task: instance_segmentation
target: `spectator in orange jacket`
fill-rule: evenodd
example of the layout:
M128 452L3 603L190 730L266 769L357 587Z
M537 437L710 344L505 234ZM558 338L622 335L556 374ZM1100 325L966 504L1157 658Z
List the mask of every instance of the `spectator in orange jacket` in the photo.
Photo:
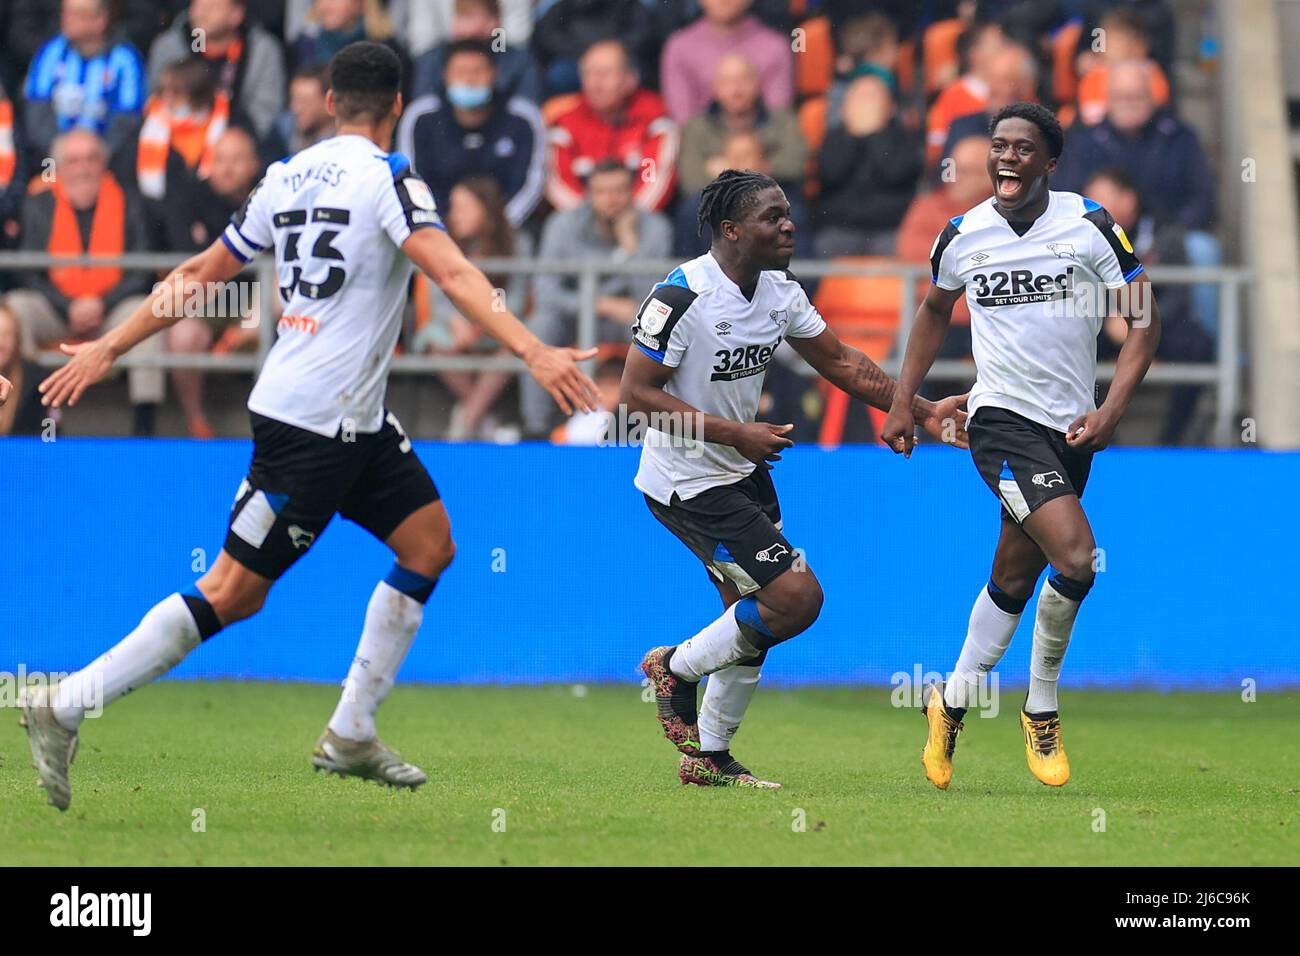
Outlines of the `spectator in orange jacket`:
M49 187L28 196L24 204L22 248L61 257L112 257L148 249L147 229L136 197L121 186L108 170L108 150L104 140L88 129L74 129L56 138L52 150L58 175ZM111 267L59 266L43 272L25 273L27 288L10 292L5 302L20 319L25 351L70 339L91 340L128 319L150 287L148 274ZM135 408L135 434L152 434L155 408L165 395L162 369L137 367L128 373L130 399ZM147 354L159 354L164 347L160 336L154 336L136 348Z
M550 167L546 195L554 208L561 211L575 208L584 201L584 178L603 160L612 158L626 166L636 174L635 204L645 211L660 211L667 205L675 189L679 139L678 130L665 113L664 103L656 93L639 87L639 77L623 44L615 39L592 44L579 61L582 90L580 103L559 117L550 132Z

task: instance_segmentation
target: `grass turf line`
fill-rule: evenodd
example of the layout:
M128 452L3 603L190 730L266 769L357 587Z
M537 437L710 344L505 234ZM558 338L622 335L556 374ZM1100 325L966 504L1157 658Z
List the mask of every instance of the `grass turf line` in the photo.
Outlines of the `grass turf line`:
M927 783L918 759L926 728L919 712L891 708L888 688L771 690L759 693L734 750L753 770L787 785L781 793L683 788L676 778L676 757L635 685L590 688L580 697L569 687L398 687L379 715L383 738L430 773L431 782L414 794L313 773L309 753L337 698L337 687L301 684L171 681L135 693L83 725L81 750L73 769L73 807L64 815L45 805L15 711L0 711L0 856L7 865L688 864L1297 865L1300 855L1300 694L1265 694L1247 705L1237 695L1062 691L1063 729L1075 778L1062 790L1047 789L1029 775L1016 716L1020 695L1007 692L995 720L970 716L957 748L953 786L941 793ZM665 827L672 827L671 861L657 853ZM206 832L194 832L195 809L204 810ZM1105 832L1094 832L1095 810L1105 811Z

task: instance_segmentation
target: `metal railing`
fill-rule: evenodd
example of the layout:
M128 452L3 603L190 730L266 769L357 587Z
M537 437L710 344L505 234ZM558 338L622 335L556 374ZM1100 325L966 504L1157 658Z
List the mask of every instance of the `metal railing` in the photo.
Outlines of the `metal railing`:
M1202 385L1215 387L1214 440L1220 447L1232 443L1242 384L1242 293L1252 273L1241 267L1154 266L1147 270L1152 282L1164 284L1215 284L1218 288L1219 317L1215 361L1208 363L1156 363L1144 381L1164 385ZM597 288L601 277L626 276L645 279L647 288L681 264L671 260L618 263L507 258L476 259L476 265L492 275L564 275L577 277L580 306L576 324L577 344L581 349L598 344ZM917 305L917 281L930 279L928 266L890 261L872 264L795 260L790 268L799 277L874 276L901 278L898 343L905 343L911 330ZM157 367L231 373L256 373L275 339L275 322L259 321L259 347L256 354L199 354L125 355L118 363L125 367ZM157 253L131 253L116 257L59 258L36 252L0 252L0 271L38 270L62 265L111 266L136 271L165 272L180 264L186 257ZM497 355L398 355L393 357L392 372L399 375L455 371L525 371L522 361ZM279 286L273 257L263 254L248 267L256 275L261 316L273 316ZM935 381L974 382L975 370L970 360L936 360L928 378ZM902 361L897 347L881 367L896 378ZM1097 380L1109 383L1115 372L1114 362L1098 363ZM41 365L56 366L65 361L59 353L45 352L35 358Z

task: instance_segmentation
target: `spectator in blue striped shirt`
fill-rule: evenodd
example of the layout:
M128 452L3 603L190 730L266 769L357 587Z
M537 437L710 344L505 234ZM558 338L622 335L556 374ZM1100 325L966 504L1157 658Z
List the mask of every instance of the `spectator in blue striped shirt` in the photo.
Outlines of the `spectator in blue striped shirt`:
M62 0L60 33L45 43L33 59L24 87L25 111L24 127L29 148L39 157L47 155L54 137L75 128L86 128L105 138L112 151L129 142L137 127L146 94L146 76L141 54L128 42L113 33L108 0Z

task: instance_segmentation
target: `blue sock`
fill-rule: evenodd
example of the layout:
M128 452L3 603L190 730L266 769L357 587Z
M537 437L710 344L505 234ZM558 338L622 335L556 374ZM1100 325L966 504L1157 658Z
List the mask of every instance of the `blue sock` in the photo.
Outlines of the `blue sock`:
M385 583L422 604L426 603L436 584L437 578L429 578L403 567L396 561L384 579Z

